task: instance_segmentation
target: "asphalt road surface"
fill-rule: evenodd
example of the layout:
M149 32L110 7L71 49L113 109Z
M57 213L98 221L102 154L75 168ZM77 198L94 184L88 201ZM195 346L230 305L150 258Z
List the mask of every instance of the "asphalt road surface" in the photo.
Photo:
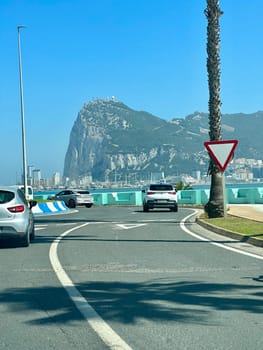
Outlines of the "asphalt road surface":
M36 241L28 248L19 248L9 243L1 243L0 258L0 349L21 350L76 349L100 350L104 349L141 350L193 350L209 349L263 350L263 249L213 234L194 223L193 210L181 209L176 213L164 210L145 213L138 207L94 207L90 209L84 208L70 214L41 217L36 218Z

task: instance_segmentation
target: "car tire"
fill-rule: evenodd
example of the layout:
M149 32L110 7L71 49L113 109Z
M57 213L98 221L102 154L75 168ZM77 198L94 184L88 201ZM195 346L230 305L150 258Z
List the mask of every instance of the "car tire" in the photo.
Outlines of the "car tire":
M30 242L32 242L35 238L35 230L34 225L30 234Z
M143 206L143 210L144 212L148 212L149 210L148 206L145 204Z
M171 210L174 212L178 212L178 206L176 204Z
M92 204L86 204L85 207L87 208L91 208L92 206Z
M25 235L20 239L21 245L23 247L28 247L30 243L30 234L28 230Z
M68 205L69 208L75 208L76 206L76 202L72 199L70 199Z

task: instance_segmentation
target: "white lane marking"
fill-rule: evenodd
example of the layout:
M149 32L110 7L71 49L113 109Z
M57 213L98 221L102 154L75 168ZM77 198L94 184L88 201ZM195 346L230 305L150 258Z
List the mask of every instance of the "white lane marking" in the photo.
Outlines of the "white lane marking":
M180 222L180 226L185 232L198 239L204 241L208 242L211 244L219 247L228 250L241 254L255 258L261 260L263 260L263 256L258 255L240 250L239 249L228 246L222 243L217 243L203 237L199 235L194 233L188 229L185 225L185 221L199 212L195 210L193 213L187 216Z
M47 228L49 226L46 224L42 224L44 225L35 225L35 229L36 231L41 230L43 230Z
M144 226L147 224L143 224L144 223L140 224L119 224L115 225L123 229L130 229L138 227Z
M72 300L85 319L102 340L110 349L115 350L132 350L132 348L110 327L98 314L87 301L78 290L74 285L70 278L66 273L59 261L57 253L57 249L60 242L65 236L72 232L89 224L90 223L86 223L73 228L68 230L63 233L52 242L49 253L50 262L59 280L62 285L66 290Z
M36 231L47 229L49 225L47 224L37 224L39 225L35 225L35 230L38 230ZM76 223L72 222L74 223L63 223L55 224L55 225L60 227L63 226L76 225Z
M60 227L63 226L75 225L77 223L71 222L67 223L59 223L55 225L58 226Z

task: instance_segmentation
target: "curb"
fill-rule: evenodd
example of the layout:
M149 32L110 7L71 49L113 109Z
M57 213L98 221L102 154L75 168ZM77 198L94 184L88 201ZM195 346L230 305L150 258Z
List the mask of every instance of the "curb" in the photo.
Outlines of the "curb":
M213 225L203 221L202 219L198 218L196 218L196 223L203 227L212 231L218 234L223 235L228 237L239 241L243 243L248 243L259 247L263 247L263 240L259 240L259 239L244 235L242 235L238 233L233 231L229 231L225 230Z
M63 201L54 201L52 202L47 202L39 203L34 207L32 208L32 212L34 215L35 216L51 214L55 214L67 212L69 211L69 209L65 204Z

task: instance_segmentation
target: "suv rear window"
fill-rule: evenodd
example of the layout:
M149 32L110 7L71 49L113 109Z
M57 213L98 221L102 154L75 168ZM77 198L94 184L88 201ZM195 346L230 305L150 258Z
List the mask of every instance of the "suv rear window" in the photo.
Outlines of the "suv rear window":
M157 184L155 185L150 185L150 190L155 191L173 191L173 186L171 185Z
M0 190L0 204L4 204L10 202L15 196L14 192Z

